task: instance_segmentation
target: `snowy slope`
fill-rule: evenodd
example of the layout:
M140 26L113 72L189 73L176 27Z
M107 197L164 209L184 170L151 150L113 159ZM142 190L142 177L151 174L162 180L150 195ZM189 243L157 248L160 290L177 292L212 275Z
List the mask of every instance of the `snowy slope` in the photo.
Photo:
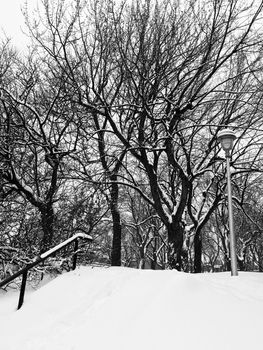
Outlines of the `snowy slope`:
M99 350L129 350L133 349L144 350L165 349L196 350L240 350L263 349L263 273L242 273L237 277L231 277L229 273L191 275L172 271L146 271L124 268L96 268L82 267L73 272L62 275L37 291L26 294L25 303L20 311L14 311L18 300L6 295L0 294L0 327L1 333L0 348L4 350L14 349L29 350L82 350L86 349Z

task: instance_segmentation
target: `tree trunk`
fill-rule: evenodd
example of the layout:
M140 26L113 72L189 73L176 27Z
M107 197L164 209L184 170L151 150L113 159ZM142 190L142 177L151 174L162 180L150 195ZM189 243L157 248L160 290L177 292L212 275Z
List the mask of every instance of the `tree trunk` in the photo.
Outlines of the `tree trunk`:
M237 255L237 261L239 270L241 271L245 271L245 259L243 258L239 258Z
M42 226L43 234L42 240L40 246L40 253L43 253L48 250L51 246L53 238L54 230L54 226L53 228L54 222L54 212L52 204L45 204L40 207L41 216L41 222Z
M231 261L227 253L224 254L224 259L226 270L227 271L231 271Z
M168 225L168 267L171 269L175 269L179 271L183 270L182 269L182 253L184 234L184 230L182 224L179 222L175 222Z
M121 224L120 215L118 207L118 201L119 197L118 184L114 181L116 181L116 175L115 175L111 177L112 182L111 187L111 200L110 207L113 223L113 235L111 253L111 266L121 266L121 245L122 231Z
M140 257L139 265L139 269L145 269L145 258L144 257Z
M157 242L157 237L158 239L157 235L154 236L153 245L153 257L151 261L151 268L152 270L156 270L157 266L157 251L158 247Z
M259 265L258 263L259 271L259 272L263 272L263 263L262 259L259 259Z
M196 232L194 239L194 273L201 273L202 271L202 241L200 232Z

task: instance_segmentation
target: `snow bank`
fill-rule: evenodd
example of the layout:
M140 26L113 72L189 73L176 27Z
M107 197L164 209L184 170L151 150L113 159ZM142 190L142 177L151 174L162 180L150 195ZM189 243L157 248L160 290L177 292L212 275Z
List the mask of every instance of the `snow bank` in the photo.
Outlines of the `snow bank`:
M259 349L262 341L263 317L263 273L242 273L237 277L231 277L229 273L191 275L172 271L154 271L123 268L97 268L84 267L60 276L37 291L25 296L25 303L21 310L14 311L17 301L10 297L14 302L12 309L2 308L7 296L0 294L0 312L1 350L82 350L86 349L99 350L129 350L133 349L144 350L166 349L197 350L228 350Z

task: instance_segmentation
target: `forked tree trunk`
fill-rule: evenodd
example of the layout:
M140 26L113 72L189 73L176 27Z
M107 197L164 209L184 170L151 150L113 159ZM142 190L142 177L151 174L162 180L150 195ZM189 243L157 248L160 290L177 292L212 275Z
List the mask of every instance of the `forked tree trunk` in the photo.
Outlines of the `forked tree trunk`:
M182 257L183 247L184 231L183 227L180 222L174 222L174 223L168 225L168 267L171 269L175 269L179 271L183 270L182 269Z

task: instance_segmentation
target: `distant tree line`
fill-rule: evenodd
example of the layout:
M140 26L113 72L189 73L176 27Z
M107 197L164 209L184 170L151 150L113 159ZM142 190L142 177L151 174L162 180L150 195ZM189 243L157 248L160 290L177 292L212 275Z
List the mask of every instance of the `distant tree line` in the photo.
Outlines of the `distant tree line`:
M232 174L235 222L237 237L238 263L241 270L263 270L262 173L262 90L262 1L241 2L237 0L163 0L125 1L103 0L43 0L34 14L28 13L25 5L24 14L32 44L26 54L20 54L8 39L2 38L0 58L0 257L2 278L6 275L8 266L21 265L78 231L90 234L94 240L92 245L82 249L82 263L96 263L158 269L170 268L190 272L230 270L228 220L224 155L217 140L218 132L228 126L238 135L232 154ZM63 252L59 259L64 262L69 252Z

